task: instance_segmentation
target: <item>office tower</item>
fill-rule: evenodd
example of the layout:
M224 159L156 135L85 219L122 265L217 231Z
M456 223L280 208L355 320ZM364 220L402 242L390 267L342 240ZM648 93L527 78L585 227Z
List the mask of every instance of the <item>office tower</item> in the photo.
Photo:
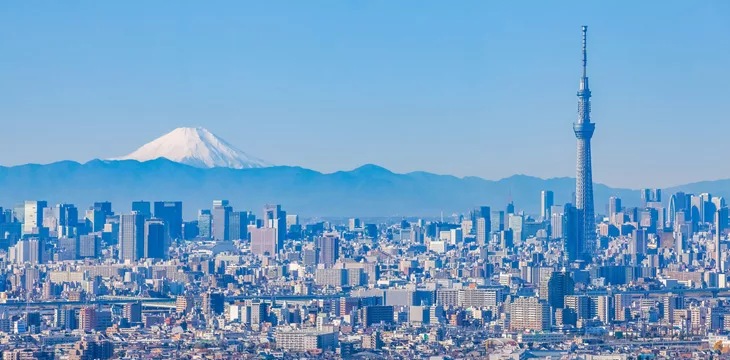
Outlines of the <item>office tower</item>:
M228 200L216 200L213 202L212 217L212 235L213 239L220 241L225 240L229 240L228 235L229 235L228 228L229 227L228 222L229 218L228 214L233 211L229 205Z
M491 221L490 219L491 215L491 211L489 206L480 206L474 208L471 213L471 217L472 223L476 223L477 219L482 218L486 219L486 221L487 225L491 227Z
M548 294L547 301L553 309L563 308L565 296L574 294L574 282L570 274L564 271L554 271L550 277L547 284Z
M318 263L328 266L334 265L339 257L339 238L337 234L333 234L329 233L317 238L317 243L316 243L319 256Z
M38 228L42 227L44 210L48 206L46 201L34 201L25 201L24 212L24 217L23 232L27 234L38 233Z
M143 257L153 259L167 259L169 249L167 245L167 228L166 230L167 223L160 219L153 218L144 221L144 246Z
M124 305L123 310L123 318L127 320L130 324L134 323L138 323L142 322L142 305L139 301L135 303L128 303Z
M523 331L527 330L542 331L550 330L552 322L552 318L551 314L550 305L542 301L535 297L518 297L509 305L510 321L509 320L510 331Z
M251 244L251 252L255 255L265 255L272 256L278 253L279 248L277 238L277 231L273 228L250 228Z
M106 222L106 215L102 211L95 209L90 209L86 211L85 220L86 218L86 227L89 232L98 232L102 231Z
M130 214L123 214L120 216L119 235L119 258L122 262L126 260L135 261L144 257L144 235L145 231L144 222L144 217L138 213L134 212Z
M488 229L487 219L481 217L476 219L476 241L479 246L487 245L490 233Z
M286 217L286 224L287 230L291 228L292 226L299 225L299 216L295 214L288 214Z
M94 202L92 209L100 211L106 216L113 216L114 214L112 210L112 206L111 202Z
M524 217L521 215L513 214L509 214L508 224L508 228L513 231L513 235L515 240L519 239L520 241L525 240L524 231L523 232L524 222Z
M609 198L609 205L608 214L609 218L612 218L612 216L620 212L621 212L622 208L621 199L617 197L613 196Z
M629 253L632 255L645 255L647 248L647 237L645 229L634 229L631 238L629 242Z
M552 191L546 190L541 191L541 221L549 221L551 217L551 208L554 204L554 195Z
M155 218L163 220L165 222L170 239L182 239L182 231L183 215L182 202L178 201L163 201L154 203L154 214Z
M592 304L592 300L589 296L585 295L566 295L564 299L564 304L565 308L570 309L576 314L578 319L588 319L592 318L593 313Z
M641 191L641 195L642 205L645 206L650 202L661 202L662 200L661 193L661 189L642 189Z
M76 260L79 256L80 239L76 237L74 238L59 238L57 248L56 255L59 260Z
M496 210L492 210L490 213L490 231L493 232L498 232L504 230L505 216L505 215L504 211Z
M211 211L207 209L201 209L198 213L198 221L199 237L206 239L211 238L212 222L212 218Z
M394 322L394 306L376 305L374 306L364 306L362 309L362 317L361 315L362 322L365 327L369 327L374 324L378 324L382 323L389 324Z
M563 228L564 216L562 212L557 212L553 211L551 214L550 227L550 239L559 239L563 237Z
M132 211L135 211L142 215L145 219L152 217L151 206L150 202L148 201L133 201L132 204Z
M79 238L79 250L78 248L79 257L84 258L95 258L99 256L101 248L100 238L92 233L87 235L80 235Z
M724 272L724 268L722 258L720 242L722 234L724 233L727 228L728 216L728 207L722 207L715 212L715 226L714 249L714 255L716 270L718 272Z
M516 213L515 212L515 208L513 202L510 201L507 205L506 208L506 213L507 215Z
M27 263L33 265L37 265L45 262L44 255L45 242L41 239L37 238L31 238L29 239L24 239L19 241L13 246L8 249L9 260L19 264Z
M684 193L680 192L673 194L670 198L667 210L667 222L666 226L673 228L675 223L676 213L680 211L684 211L685 207L685 198Z
M204 314L209 316L214 315L218 315L222 314L224 310L225 300L224 294L221 293L208 291L202 294L202 309Z
M581 214L579 210L568 202L564 207L562 228L564 252L564 263L570 263L575 261L582 257L583 251L583 244L580 240L582 224Z
M264 209L264 228L272 228L276 229L277 246L277 250L282 250L284 241L286 238L286 212L281 210L281 205L266 205Z
M348 229L351 231L353 231L362 227L361 222L361 220L357 218L350 218L348 221Z
M247 222L248 216L247 212L232 211L228 213L228 231L227 240L233 240L248 239L248 226Z
M587 55L586 44L587 26L583 26L583 72L578 93L579 101L578 119L573 126L575 135L577 139L576 197L575 207L579 210L581 221L579 240L583 252L590 254L595 247L596 236L595 231L595 223L592 174L591 153L590 141L595 129L595 124L590 121L590 102L591 92L589 88L587 73Z

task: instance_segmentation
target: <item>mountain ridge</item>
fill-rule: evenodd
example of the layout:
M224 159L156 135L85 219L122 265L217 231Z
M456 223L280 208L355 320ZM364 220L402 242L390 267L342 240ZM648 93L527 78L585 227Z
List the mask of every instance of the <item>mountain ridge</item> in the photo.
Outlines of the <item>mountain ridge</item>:
M49 164L28 164L8 167L0 166L0 206L12 206L28 199L46 200L50 203L75 203L81 210L95 201L111 201L118 212L129 211L132 201L143 199L151 201L168 200L183 200L186 219L193 219L198 209L210 208L213 199L229 199L236 210L251 210L258 214L266 203L279 203L291 213L307 216L365 217L372 216L438 216L442 211L446 214L466 212L474 206L486 205L503 210L511 197L518 209L523 209L529 214L539 214L540 190L554 190L556 204L563 204L570 201L575 187L575 179L567 177L545 179L522 174L496 180L490 180L474 176L459 177L419 171L407 173L395 173L381 166L368 164L350 170L326 173L297 166L282 166L236 169L222 167L200 168L175 162L164 157L149 161L96 159L83 163L72 161L61 161ZM594 186L597 213L603 213L609 196L620 196L626 206L637 206L640 202L639 190L614 188L596 182ZM664 189L666 195L678 190L696 193L707 192L726 197L730 196L730 179L695 183Z

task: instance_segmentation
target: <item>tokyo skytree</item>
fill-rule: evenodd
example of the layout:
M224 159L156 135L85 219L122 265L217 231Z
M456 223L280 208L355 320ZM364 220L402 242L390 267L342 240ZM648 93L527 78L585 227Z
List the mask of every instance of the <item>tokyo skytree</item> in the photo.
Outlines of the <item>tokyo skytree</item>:
M590 256L594 252L596 244L594 205L590 141L595 129L595 124L590 121L590 102L591 92L589 88L589 81L587 75L587 57L586 44L587 26L582 26L582 66L583 71L578 92L578 119L573 125L574 132L577 139L576 193L576 208L580 214L579 226L577 243L579 256L584 257Z

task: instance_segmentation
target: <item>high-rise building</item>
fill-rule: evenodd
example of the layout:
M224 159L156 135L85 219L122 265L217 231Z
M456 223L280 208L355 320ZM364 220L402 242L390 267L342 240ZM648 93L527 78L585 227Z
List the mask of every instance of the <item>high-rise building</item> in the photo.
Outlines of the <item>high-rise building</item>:
M554 204L554 192L547 190L543 190L541 193L541 221L549 221L551 218L551 208Z
M277 238L277 231L273 228L250 228L251 244L251 252L255 255L266 255L273 256L278 253L279 248Z
M212 232L211 234L212 226L212 215L210 210L206 209L201 209L198 213L198 221L199 237L206 239L211 238Z
M335 234L331 233L327 233L322 236L317 238L317 248L319 256L318 263L328 266L334 265L339 257L339 237Z
M629 253L633 255L645 255L647 250L647 237L645 229L634 229L629 244Z
M229 240L228 236L229 232L228 230L229 226L228 222L229 220L229 213L232 212L232 207L229 206L228 200L216 200L213 202L212 217L212 238L219 241L225 240Z
M641 194L642 206L646 206L648 202L661 202L662 200L661 193L661 189L650 189L646 188L641 190Z
M27 234L39 233L39 228L43 226L43 218L44 210L47 206L47 201L39 201L33 200L31 201L25 201L24 212L24 217L23 232Z
M518 297L509 305L510 321L510 331L517 331L532 330L537 331L545 331L551 329L552 319L550 305L542 301L535 297Z
M119 253L119 259L123 261L127 260L134 261L144 257L144 235L145 231L144 222L144 218L141 214L134 212L130 214L123 214L120 216L119 235L119 244L120 248Z
M554 271L551 275L548 281L547 286L548 297L547 300L549 305L554 309L563 308L564 304L565 296L574 294L574 282L569 272L561 271Z
M496 210L492 210L490 214L490 223L491 221L490 228L491 232L498 232L504 230L505 216L505 215L504 211Z
M127 319L128 323L138 323L142 321L142 304L138 302L136 303L128 303L124 305L123 312L123 318Z
M112 206L111 202L106 201L104 202L94 202L92 209L100 211L105 214L103 215L106 216L112 216L115 214L112 210Z
M721 249L721 245L720 241L723 234L726 230L728 226L728 207L722 207L716 211L715 216L715 226L714 249L714 256L716 267L716 272L724 272L724 263L722 257Z
M178 201L159 201L154 203L154 216L159 219L163 220L165 222L170 239L182 239L182 231L183 215L182 202Z
M86 306L79 310L78 319L78 329L85 331L92 331L96 329L97 322L96 321L96 309L92 306Z
M95 258L99 256L101 249L101 245L100 238L93 234L79 236L79 242L78 255L83 258Z
M513 231L513 236L515 240L521 240L519 241L525 240L524 223L524 216L516 214L509 214L508 224L509 224L508 228Z
M286 238L286 212L281 209L281 205L266 205L264 208L264 228L272 228L276 229L277 247L277 251L282 249L284 241Z
M476 240L478 245L483 246L488 243L490 233L488 229L490 224L487 224L487 219L481 217L476 219Z
M609 218L612 218L612 216L620 212L621 212L622 206L621 199L615 196L611 196L609 199L608 210L608 214Z
M232 240L248 239L248 226L247 222L248 216L247 212L232 211L228 213L228 234L227 239Z
M579 211L581 219L579 238L583 252L580 256L585 257L591 253L595 247L596 238L593 191L592 170L590 141L595 129L595 124L590 121L590 101L591 93L587 73L587 53L586 46L587 26L582 26L583 40L583 70L578 93L579 102L578 111L578 118L573 127L577 142L576 194L575 208Z
M167 233L166 224L162 219L152 218L154 219L149 219L144 222L144 258L161 259L167 259L169 248L167 245Z
M151 217L152 215L151 209L151 205L149 201L133 201L132 204L132 211L135 211L139 213L146 219Z
M209 316L214 315L219 315L223 313L225 304L225 299L224 294L217 292L213 292L209 291L202 294L202 309L204 314Z
M355 231L356 229L360 229L362 226L361 220L358 218L350 218L348 221L348 229L351 231Z

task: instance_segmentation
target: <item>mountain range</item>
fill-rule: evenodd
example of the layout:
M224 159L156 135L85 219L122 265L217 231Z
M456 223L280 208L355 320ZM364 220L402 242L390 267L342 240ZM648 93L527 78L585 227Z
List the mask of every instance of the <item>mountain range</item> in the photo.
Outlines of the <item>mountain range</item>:
M11 206L29 199L47 200L51 203L73 203L82 208L96 201L111 201L116 211L129 211L133 200L182 200L186 218L192 218L199 209L210 208L213 199L228 199L236 210L252 210L258 214L264 205L270 203L282 204L288 212L307 217L320 217L440 216L466 212L474 206L487 205L502 209L511 199L517 208L534 215L539 212L541 190L554 190L556 205L570 202L576 181L569 177L545 179L523 175L516 175L495 181L474 177L459 177L421 172L399 174L375 165L365 165L350 171L323 173L299 167L285 166L272 166L237 149L200 127L190 131L173 131L165 141L153 141L127 157L135 160L94 160L84 163L64 161L43 165L31 164L0 168L0 205ZM597 213L604 213L609 196L619 196L627 206L639 205L640 197L638 190L615 188L595 183L594 191ZM692 193L708 192L725 197L730 196L730 179L695 183L664 190L665 194L680 190Z

